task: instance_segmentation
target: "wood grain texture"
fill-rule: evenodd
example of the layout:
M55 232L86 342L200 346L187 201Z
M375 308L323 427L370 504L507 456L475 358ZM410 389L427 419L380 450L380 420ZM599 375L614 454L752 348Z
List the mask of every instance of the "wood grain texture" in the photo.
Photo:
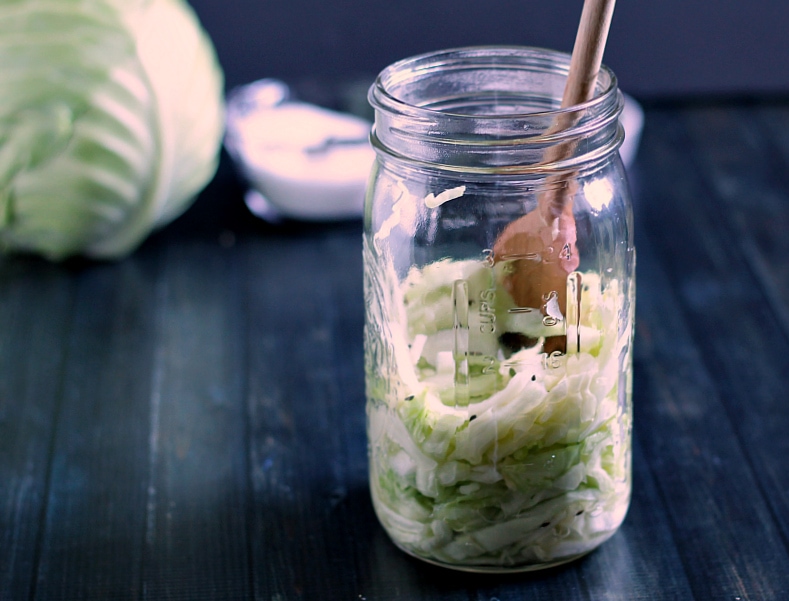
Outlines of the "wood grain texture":
M77 288L69 334L61 339L67 358L62 368L61 407L56 420L45 509L31 599L68 599L135 598L140 592L140 561L143 541L148 410L146 401L150 393L150 375L155 363L149 338L153 326L149 303L154 290L149 284L150 271L136 260L116 266L94 266L72 272Z
M541 573L506 576L459 574L427 565L398 551L377 523L368 494L362 347L363 307L360 223L270 226L254 219L241 204L241 191L227 162L193 209L122 262L55 265L29 258L0 258L0 600L119 599L245 599L267 601L513 601L789 599L789 401L789 246L789 103L738 104L679 103L648 106L641 154L633 174L639 259L634 391L633 500L624 526L609 542L579 562Z
M220 589L227 598L246 598L249 594L248 537L246 531L248 512L246 413L244 409L245 316L241 294L242 274L232 255L213 242L187 240L167 248L161 259L161 275L156 282L154 368L149 399L146 442L147 468L142 584L146 598L183 599L212 598Z
M585 0L571 58L568 76L561 103L561 107L568 107L585 102L592 97L603 58L616 0Z
M358 434L364 431L361 332L362 307L360 233L355 226L351 232L330 237L318 234L308 246L301 237L276 237L250 244L247 289L249 293L249 406L252 449L255 531L252 549L256 568L255 591L258 598L314 599L327 590L335 590L338 598L355 598L360 590L360 565L366 561L373 518L367 492L365 439Z
M66 349L62 342L69 336L76 284L67 272L35 260L0 260L0 599L28 598L33 585L42 534L42 513L45 507L51 466L51 445L59 412L62 389L62 367L66 359Z
M688 559L693 555L701 568L695 587L702 598L729 593L747 599L780 598L787 593L787 583L771 586L773 573L789 573L785 512L787 433L789 429L789 406L786 402L786 376L789 372L789 348L778 319L749 266L748 253L737 243L748 234L731 230L732 215L722 206L695 158L697 151L684 126L672 114L651 114L651 128L642 161L651 165L651 175L641 181L644 192L639 209L640 222L654 245L640 243L663 260L665 275L647 266L651 279L640 278L642 315L659 314L661 318L640 341L640 351L660 352L663 358L649 362L653 369L665 366L650 390L661 391L663 399L653 403L640 403L642 408L660 407L678 418L675 436L654 449L658 458L682 450L667 478L693 478L694 487L676 482L677 504L699 495L683 513ZM671 232L657 234L668 215L673 215ZM698 542L710 542L709 559ZM700 529L714 536L700 537L693 532ZM654 412L649 421L662 417ZM713 569L725 563L727 570ZM673 290L676 300L665 292ZM703 565L709 560L710 573Z

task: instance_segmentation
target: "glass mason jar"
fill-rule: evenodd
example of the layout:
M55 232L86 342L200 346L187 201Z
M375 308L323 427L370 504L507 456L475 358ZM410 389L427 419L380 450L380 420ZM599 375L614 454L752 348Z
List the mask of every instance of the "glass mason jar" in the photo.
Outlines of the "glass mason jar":
M633 334L635 257L631 204L625 172L618 151L624 135L618 118L624 103L613 72L601 69L592 101L559 110L570 57L562 53L523 47L479 47L436 52L398 62L382 71L368 94L376 116L371 140L377 155L369 183L364 215L365 355L370 482L374 510L386 531L399 548L423 560L461 570L506 572L550 567L586 554L613 535L625 518L631 489L631 347Z

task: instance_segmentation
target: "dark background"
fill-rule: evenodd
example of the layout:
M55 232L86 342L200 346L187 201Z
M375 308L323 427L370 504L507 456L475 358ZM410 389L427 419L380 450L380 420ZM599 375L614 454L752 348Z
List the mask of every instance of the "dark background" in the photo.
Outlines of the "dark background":
M291 81L312 78L369 78L393 61L418 53L457 46L484 44L522 44L571 51L583 1L579 0L190 0L212 38L225 71L228 88L263 77L276 77ZM673 96L727 96L747 94L789 94L789 3L785 0L620 0L617 4L604 61L618 74L621 88L634 96L651 99Z

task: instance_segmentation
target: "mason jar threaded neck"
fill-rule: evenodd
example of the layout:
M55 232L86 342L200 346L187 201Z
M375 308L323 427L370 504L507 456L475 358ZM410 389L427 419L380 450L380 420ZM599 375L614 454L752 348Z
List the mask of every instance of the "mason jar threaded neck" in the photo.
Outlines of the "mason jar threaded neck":
M382 71L369 91L368 98L375 111L375 122L371 136L373 147L388 159L440 170L482 174L541 174L581 169L606 159L619 148L625 136L618 119L624 103L614 73L604 65L600 70L593 99L578 105L560 109L564 85L569 71L570 54L545 49L514 46L490 46L461 48L428 53L396 62Z

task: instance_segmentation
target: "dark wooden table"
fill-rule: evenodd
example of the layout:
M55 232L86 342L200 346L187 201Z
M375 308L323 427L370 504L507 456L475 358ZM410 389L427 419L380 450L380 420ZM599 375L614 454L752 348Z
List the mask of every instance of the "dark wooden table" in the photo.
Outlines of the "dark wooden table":
M640 600L789 600L789 102L736 102L649 104L640 155L632 171L637 216L638 296L635 383L634 499L624 526L614 538L583 560L548 572L501 577L460 574L422 564L395 549L376 522L368 495L362 360L361 223L272 226L252 217L242 203L242 191L226 158L215 179L185 216L154 235L128 259L108 264L74 261L59 265L28 257L0 258L0 600L220 599L385 601Z

